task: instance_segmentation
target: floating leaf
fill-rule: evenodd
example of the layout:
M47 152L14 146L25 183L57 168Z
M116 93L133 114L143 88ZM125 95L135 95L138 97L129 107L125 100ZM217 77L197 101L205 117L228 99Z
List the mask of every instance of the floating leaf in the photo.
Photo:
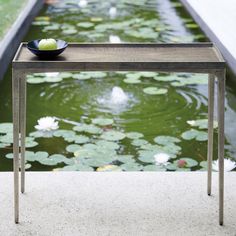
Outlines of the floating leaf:
M129 163L125 163L120 166L121 169L125 171L139 171L143 169L143 166L135 162L131 162Z
M66 29L62 31L63 34L68 35L76 34L77 32L77 30L75 29Z
M144 135L142 133L136 132L128 132L130 133L126 133L126 137L130 138L131 139L138 139L143 137Z
M91 76L89 74L85 73L76 73L78 74L74 74L73 77L74 79L81 80L87 80L91 78Z
M191 158L180 158L180 160L182 160L186 161L187 164L186 165L187 168L191 168L197 166L198 164L199 163L195 160ZM172 163L175 164L177 166L178 166L177 163L178 165L178 160L176 160Z
M190 130L185 132L181 135L183 139L188 140L196 139L198 141L206 141L208 139L208 135L207 132L195 130L196 129L192 129Z
M73 127L73 130L80 132L86 132L92 134L98 134L102 133L102 129L92 124L80 124L80 125Z
M191 120L187 121L188 124L193 127L198 127L200 129L208 129L208 119L199 119L197 120ZM216 128L218 127L218 122L216 121L213 122L213 127Z
M169 91L168 90L164 88L150 87L146 87L148 88L144 88L143 91L145 93L151 95L160 95L165 94Z
M159 74L155 72L144 72L146 71L138 73L143 77L147 77L147 78L156 76Z
M0 148L5 148L11 145L8 143L0 143Z
M118 131L115 131L111 130L113 131L108 131L104 132L101 136L101 138L109 141L118 141L123 139L127 136L123 133Z
M117 155L116 158L116 160L121 162L124 163L131 163L135 162L135 161L132 155Z
M81 146L77 144L71 144L66 147L66 151L69 152L73 153L82 148L81 147Z
M127 78L123 80L125 83L132 84L136 84L141 83L141 80L140 79L132 78Z
M98 140L96 143L97 146L99 147L99 146L105 149L116 150L120 148L120 147L117 143L109 141L103 140Z
M77 25L78 27L85 28L85 29L90 28L94 26L94 24L90 22L79 22Z
M146 150L148 151L141 150L143 151L139 151L139 155L138 159L143 162L148 163L153 163L155 162L154 155L157 154L157 151L153 150L152 151Z
M92 17L91 16L90 21L95 22L99 22L103 21L103 18L99 17Z
M71 142L74 142L78 144L81 144L89 142L89 138L87 136L81 135L78 135L74 136L72 139L71 137ZM70 140L69 141L70 143Z
M92 123L97 125L104 126L112 125L114 121L112 120L114 119L100 118L94 118L96 119L92 119Z
M159 165L160 166L154 165L147 165L143 167L143 171L166 171L166 167L165 169L164 167Z
M45 76L45 80L44 78L45 82L52 83L60 82L64 79L63 78L58 76L58 77L51 76L47 76L46 78Z
M45 82L45 79L41 77L34 77L30 78L27 78L27 83L32 84L40 84Z
M13 131L13 124L11 123L0 123L0 133L7 134L8 133L12 133Z
M167 145L171 143L176 143L177 141L177 143L181 141L181 140L175 137L169 136L158 136L154 138L154 142L161 145Z
M144 145L148 143L149 142L143 139L135 139L130 143L134 146L140 146Z

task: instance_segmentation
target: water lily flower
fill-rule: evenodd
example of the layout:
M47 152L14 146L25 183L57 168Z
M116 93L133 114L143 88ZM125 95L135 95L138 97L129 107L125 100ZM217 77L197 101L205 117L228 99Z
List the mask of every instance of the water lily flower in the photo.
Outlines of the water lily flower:
M111 7L109 10L109 16L112 18L116 17L117 13L117 11L116 7Z
M224 171L227 172L233 170L235 167L236 169L236 162L229 159L224 159ZM219 171L219 160L215 160L217 161L213 161L212 166L213 170L218 171Z
M121 43L120 37L115 35L110 35L109 38L110 43Z
M158 153L154 155L154 160L155 158L156 165L167 165L168 163L168 159L169 161L170 157L168 154L164 153Z
M86 0L80 0L78 4L78 6L82 8L86 7L88 3L87 2Z
M43 117L38 120L38 125L35 126L36 129L40 131L45 131L43 132L51 131L55 130L59 128L58 123L54 117L50 117L46 116L48 117Z
M185 160L181 159L177 161L177 165L179 168L183 168L186 167L187 163Z

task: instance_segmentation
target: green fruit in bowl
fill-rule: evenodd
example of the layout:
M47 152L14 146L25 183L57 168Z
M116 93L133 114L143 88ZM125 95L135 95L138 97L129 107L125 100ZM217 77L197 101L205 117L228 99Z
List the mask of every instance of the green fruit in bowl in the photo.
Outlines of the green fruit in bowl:
M57 48L57 43L55 39L44 39L40 40L40 41L38 45L39 50L56 50Z

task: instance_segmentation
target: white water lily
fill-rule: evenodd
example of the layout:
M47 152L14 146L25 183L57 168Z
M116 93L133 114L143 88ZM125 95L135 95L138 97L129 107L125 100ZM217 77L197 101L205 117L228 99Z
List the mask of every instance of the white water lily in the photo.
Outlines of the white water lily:
M86 0L80 0L78 4L78 6L82 8L86 7L88 3L87 2Z
M35 126L36 129L40 131L51 131L55 130L59 128L58 123L54 117L50 117L46 116L48 117L43 117L38 120L38 125Z
M156 165L167 165L168 163L168 159L169 161L170 157L168 154L164 153L157 153L159 154L155 154L154 157Z
M234 169L235 167L236 169L236 162L229 159L224 159L224 171L227 172L228 172ZM218 171L219 171L219 160L215 160L217 161L213 161L212 166L213 170Z
M112 18L116 17L117 13L117 11L116 7L111 7L109 10L109 16Z
M119 37L119 36L114 35L110 35L109 38L110 43L121 43L121 41Z

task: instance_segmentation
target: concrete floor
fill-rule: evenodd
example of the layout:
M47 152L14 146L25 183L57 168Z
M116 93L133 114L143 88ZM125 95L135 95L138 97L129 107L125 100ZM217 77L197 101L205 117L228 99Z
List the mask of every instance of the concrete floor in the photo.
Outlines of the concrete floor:
M218 219L217 172L213 177L213 196L209 197L206 193L206 172L180 172L176 173L150 172L109 172L104 173L88 172L27 172L26 194L21 195L20 216L20 225L15 225L13 219L13 173L0 172L0 236L64 236L79 235L104 236L108 235L117 236L175 235L173 236L184 235L198 236L205 235L236 235L236 172L227 173L225 180L225 226L218 226Z
M235 44L236 38L236 32L235 28L236 18L236 4L235 0L228 0L224 1L220 0L180 0L186 7L189 12L202 29L206 34L218 47L233 71L236 75L236 48Z

